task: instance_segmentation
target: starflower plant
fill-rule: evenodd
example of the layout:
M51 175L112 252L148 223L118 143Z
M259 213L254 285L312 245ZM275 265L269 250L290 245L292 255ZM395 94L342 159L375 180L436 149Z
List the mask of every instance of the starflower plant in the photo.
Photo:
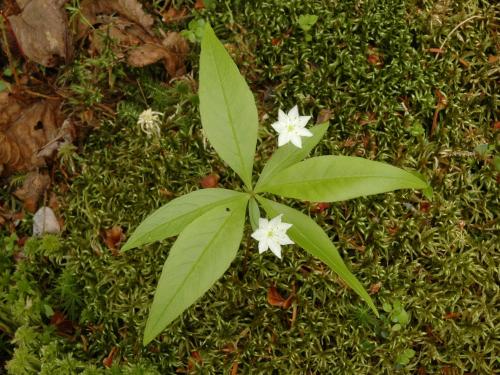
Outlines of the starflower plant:
M257 241L260 253L268 249L281 256L281 245L294 243L324 262L378 314L375 305L361 284L349 270L329 237L316 222L304 213L272 199L268 194L314 202L333 202L406 188L428 189L427 183L413 173L382 163L355 157L327 155L305 159L327 131L327 123L304 129L309 116L300 116L294 107L288 114L278 112L278 122L272 125L279 133L281 145L267 162L261 173L253 176L253 165L258 133L258 116L254 97L238 69L210 26L206 24L201 45L199 84L200 113L204 134L221 158L239 175L244 185L240 191L217 188L197 190L172 200L146 218L133 233L123 247L123 251L174 236L178 236L165 262L146 325L143 342L149 343L186 309L200 298L225 272L235 257L243 236L247 209L254 237ZM271 221L261 217L259 204Z

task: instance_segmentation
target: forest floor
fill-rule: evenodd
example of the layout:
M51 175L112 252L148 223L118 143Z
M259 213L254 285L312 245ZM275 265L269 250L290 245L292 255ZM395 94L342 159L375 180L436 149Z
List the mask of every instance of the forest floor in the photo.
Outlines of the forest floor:
M494 374L500 370L498 351L500 345L498 220L500 171L499 116L500 40L498 36L499 7L486 0L369 0L155 1L147 2L103 0L98 3L73 0L47 18L52 30L69 23L51 52L35 49L43 40L27 40L21 49L7 48L10 32L23 44L23 31L9 15L21 11L5 0L0 71L0 167L0 302L0 358L7 374L171 374L175 373L226 374ZM276 147L271 125L280 109L288 110L297 103L302 113L313 116L314 122L330 121L328 133L312 153L359 156L419 171L434 188L430 199L418 191L406 190L327 205L295 202L294 206L311 215L328 233L350 269L368 290L381 314L379 318L326 266L297 247L285 247L282 261L268 253L259 256L255 243L247 236L230 268L215 286L150 344L142 347L142 334L159 276L173 239L120 253L120 245L147 215L175 197L209 185L237 189L242 185L205 140L201 131L197 92L200 34L205 22L209 22L236 62L256 97L260 124L256 166L259 171ZM61 229L60 233L33 237L33 214L40 206L52 207ZM136 123L141 112L149 108L162 113L161 138L147 137ZM57 144L40 157L28 158L40 145ZM14 125L22 113L29 126L18 133ZM30 142L40 129L45 132L40 143ZM291 305L275 303L291 296ZM35 3L58 3L54 1L31 0Z

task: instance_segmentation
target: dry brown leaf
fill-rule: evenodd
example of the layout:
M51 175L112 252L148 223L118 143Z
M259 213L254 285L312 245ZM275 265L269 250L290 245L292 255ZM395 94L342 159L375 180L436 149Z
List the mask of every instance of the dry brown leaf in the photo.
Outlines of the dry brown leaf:
M67 62L71 59L72 53L72 45L71 36L68 30L68 23L64 7L66 0L17 0L21 13L7 17L11 29L15 39L23 55L29 59L35 62L48 67L53 67L59 64L61 60Z
M134 67L143 67L157 62L162 61L169 75L175 77L185 73L185 68L184 61L189 51L189 46L186 40L176 32L170 32L166 34L163 40L152 35L139 25L126 19L119 17L112 17L106 16L100 18L102 25L90 35L91 45L91 51L99 53L109 46L107 40L112 39L114 42L111 47L115 55L120 58L126 58L127 63Z
M176 23L181 21L188 17L188 12L186 8L176 9L176 8L172 6L167 10L163 12L162 13L162 18L163 22L168 23Z
M142 5L139 1L135 0L83 0L80 5L80 10L86 22L80 22L78 26L78 36L82 37L85 32L89 27L89 24L92 25L99 23L102 15L111 15L117 13L121 16L143 27L146 31L151 32L151 28L154 24L154 20L152 16L144 12Z
M56 138L65 138L60 131L61 126L63 123L63 118L60 112L60 101L56 100L40 100L29 104L22 104L17 113L10 113L8 117L9 122L0 121L0 165L5 169L4 174L20 171L28 171L45 165L45 158L49 152L39 154L39 152ZM0 98L0 114L5 110L9 111L11 100L5 100L2 106L2 101ZM67 127L66 131L71 131Z
M38 172L31 172L27 174L27 175L21 188L17 189L14 193L15 196L22 201L24 206L26 210L33 213L36 211L39 200L49 187L51 181L49 176L45 174L41 174Z
M170 57L170 53L165 49L157 44L152 44L148 43L133 49L132 49L128 55L127 60L128 64L134 67L143 67L157 62L162 59L167 59Z
M284 309L288 309L291 305L294 295L293 293L287 298L286 299L280 295L276 287L275 286L271 286L268 290L267 299L268 303L273 306L280 307Z
M175 32L169 32L162 41L162 44L170 54L169 58L165 60L165 66L168 73L172 76L177 76L181 75L185 73L185 67L184 62L187 55L189 51L189 46L187 42L179 33Z

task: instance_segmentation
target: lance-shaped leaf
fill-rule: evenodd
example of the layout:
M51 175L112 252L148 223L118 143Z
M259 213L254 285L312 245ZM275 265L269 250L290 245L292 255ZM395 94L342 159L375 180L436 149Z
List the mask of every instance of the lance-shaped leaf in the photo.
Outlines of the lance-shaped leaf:
M237 201L248 199L248 194L225 189L213 188L215 189L204 189L195 191L175 199L158 209L145 219L133 233L121 250L123 251L149 243L167 238L178 234L191 222L199 216L217 206L228 204Z
M171 249L162 271L147 322L142 343L147 344L159 334L169 324L206 292L225 272L236 255L243 235L247 198L228 205L216 207L200 216L188 225L181 233Z
M255 231L259 226L260 211L256 200L252 197L249 202L248 209L249 218L252 229Z
M304 137L302 141L302 148L299 148L294 145L289 143L283 146L278 148L266 164L261 173L255 189L258 192L261 186L264 186L269 179L273 177L276 173L281 171L290 166L304 159L323 137L329 125L328 123L322 123L324 124L317 125L309 129L313 135L312 137Z
M223 160L241 177L247 187L251 189L251 180L254 156L257 139L258 117L254 97L237 67L222 44L217 38L211 27L207 23L201 45L199 94L201 119L205 135Z
M311 158L291 166L273 176L265 185L260 187L259 191L274 193L286 197L319 202L326 202L339 201L406 188L424 189L428 187L426 183L411 173L399 168L390 165L361 158L344 156L322 156Z
M326 233L308 216L294 209L282 204L257 196L258 200L271 218L281 214L283 215L282 221L293 225L287 232L290 238L298 245L325 263L350 287L367 303L378 317L378 313L374 304L370 297L361 284L345 265L336 248L330 240Z

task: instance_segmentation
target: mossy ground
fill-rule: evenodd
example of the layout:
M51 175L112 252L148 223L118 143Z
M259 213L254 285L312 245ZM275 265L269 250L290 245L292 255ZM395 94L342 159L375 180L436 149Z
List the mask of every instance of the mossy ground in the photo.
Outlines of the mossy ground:
M172 240L115 255L103 244L102 231L118 224L130 232L155 208L182 194L199 188L200 179L213 171L221 176L220 186L237 189L240 184L202 137L197 103L196 81L199 46L195 46L188 66L193 74L165 85L161 69L133 70L115 63L112 72L120 78L114 88L105 87L107 73L89 84L84 65L100 68L82 57L61 80L86 89L75 90L75 100L89 104L103 100L95 91L122 96L115 118L104 119L79 146L78 153L61 160L65 173L57 173L57 190L66 227L61 237L32 240L24 247L25 259L14 263L7 233L2 234L6 252L2 254L0 327L4 329L0 351L9 357L9 374L170 374L183 370L205 374L228 373L236 368L240 374L492 374L499 370L498 350L500 346L498 221L499 203L498 175L492 158L498 151L497 139L499 63L490 56L499 56L498 11L491 2L477 0L289 1L270 0L254 2L234 0L219 3L194 15L210 21L245 75L256 96L262 122L255 167L259 170L277 144L270 127L279 107L286 109L298 102L303 113L317 116L323 108L332 112L328 134L313 153L361 156L420 171L430 182L435 192L430 201L417 191L400 191L336 204L321 214L311 212L337 245L350 268L372 294L381 315L379 319L321 263L294 246L285 249L283 260L257 253L255 244L246 237L234 262L221 281L147 347L141 347L142 334L156 284ZM148 107L165 112L161 141L147 139L135 123L140 112ZM296 291L294 306L287 311L267 304L267 290L274 283L284 296ZM75 323L76 331L65 335L50 322L51 310L61 311ZM298 15L319 15L309 42L297 24ZM382 307L399 303L409 315L409 322L398 325ZM447 105L438 115L437 128L431 131L439 90L446 97ZM105 370L101 362L117 347L112 368ZM29 232L30 217L21 222L20 232ZM487 152L474 151L480 144L490 144ZM478 16L452 32L453 28L471 16ZM412 348L416 354L406 362L403 357ZM446 42L441 53L428 51ZM296 206L308 212L309 204L297 202ZM8 335L16 330L12 346Z

